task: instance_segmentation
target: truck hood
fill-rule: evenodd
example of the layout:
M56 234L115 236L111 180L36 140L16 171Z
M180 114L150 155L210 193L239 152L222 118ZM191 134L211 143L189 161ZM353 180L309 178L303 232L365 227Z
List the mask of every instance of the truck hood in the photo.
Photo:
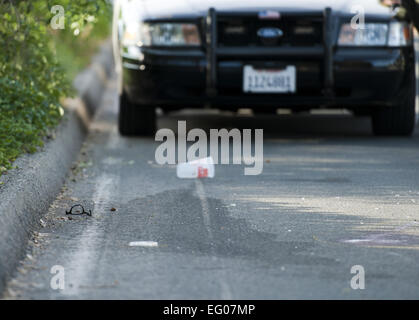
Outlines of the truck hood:
M376 15L390 18L394 13L391 9L381 4L380 0L295 0L291 1L287 0L173 0L169 1L165 0L130 0L137 1L143 17L147 19L194 17L200 17L205 16L211 7L221 11L235 11L242 12L253 11L274 10L282 12L290 11L295 12L308 11L306 12L321 11L327 7L331 7L333 11L336 11L344 15L355 15L351 11L354 6L361 5L365 10L366 15Z

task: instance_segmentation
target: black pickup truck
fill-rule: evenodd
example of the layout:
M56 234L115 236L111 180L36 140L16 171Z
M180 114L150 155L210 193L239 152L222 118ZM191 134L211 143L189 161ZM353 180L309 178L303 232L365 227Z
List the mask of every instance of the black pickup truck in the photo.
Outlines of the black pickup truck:
M250 107L256 112L275 112L279 107L298 111L319 108L346 108L357 114L371 115L375 135L411 135L415 125L415 58L411 23L399 18L397 6L387 5L388 1L374 0L353 1L347 0L169 0L118 0L114 22L114 48L119 79L120 106L119 127L122 135L146 135L154 133L156 124L156 107L167 110L209 107L231 110Z

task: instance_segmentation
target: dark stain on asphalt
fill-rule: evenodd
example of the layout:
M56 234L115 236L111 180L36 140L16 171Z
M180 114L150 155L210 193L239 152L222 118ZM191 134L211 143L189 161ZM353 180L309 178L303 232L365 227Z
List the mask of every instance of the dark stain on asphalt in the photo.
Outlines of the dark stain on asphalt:
M333 177L325 177L327 178L315 179L305 179L301 178L283 179L283 181L291 182L295 182L314 183L334 183L338 184L349 183L351 182L351 180L347 178Z
M209 208L211 236L205 223L200 200L195 194L193 190L179 190L165 192L143 198L139 198L131 201L125 207L119 218L127 221L125 222L119 220L119 224L124 223L118 228L124 228L130 236L126 241L143 240L150 240L159 242L159 250L165 251L204 256L210 256L214 255L218 257L250 259L260 264L279 265L289 264L302 265L332 265L338 263L334 259L310 255L311 249L317 245L314 241L310 242L304 241L277 241L277 234L259 231L250 227L245 219L238 219L230 217L224 203L217 199L207 198Z

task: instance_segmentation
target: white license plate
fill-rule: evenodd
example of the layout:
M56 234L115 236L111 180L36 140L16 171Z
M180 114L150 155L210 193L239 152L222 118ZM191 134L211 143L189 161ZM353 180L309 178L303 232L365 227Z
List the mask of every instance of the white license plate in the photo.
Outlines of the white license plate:
M244 68L243 91L249 93L296 93L296 66L288 66L284 69L280 70L276 69L256 69L250 65L246 65Z

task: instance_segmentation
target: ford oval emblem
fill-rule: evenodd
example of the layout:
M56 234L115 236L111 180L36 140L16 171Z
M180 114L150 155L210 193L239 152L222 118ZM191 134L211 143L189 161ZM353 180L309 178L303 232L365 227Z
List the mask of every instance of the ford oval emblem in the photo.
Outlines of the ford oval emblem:
M283 37L284 34L282 30L278 28L262 28L258 30L257 34L260 38L269 39L277 39Z

